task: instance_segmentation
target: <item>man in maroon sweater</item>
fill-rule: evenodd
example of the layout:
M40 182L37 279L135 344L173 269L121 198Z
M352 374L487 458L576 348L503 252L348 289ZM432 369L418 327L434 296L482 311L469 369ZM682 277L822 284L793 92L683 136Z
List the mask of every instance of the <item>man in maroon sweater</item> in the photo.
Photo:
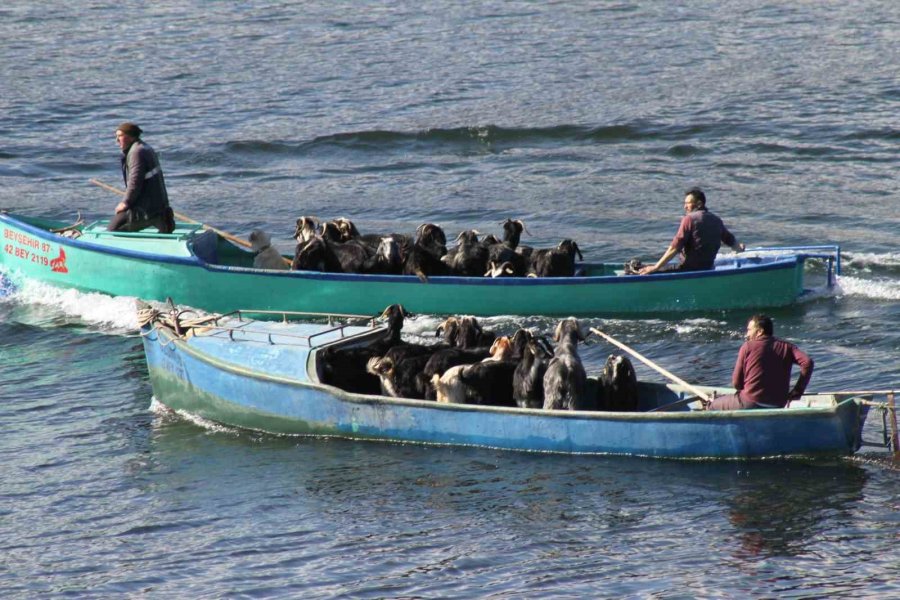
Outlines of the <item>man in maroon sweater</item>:
M718 397L710 405L710 410L733 410L751 408L780 408L786 406L789 401L801 397L813 373L814 361L796 346L773 336L773 324L771 318L762 314L751 317L747 325L746 341L740 348L733 374L732 384L737 393ZM800 373L796 384L789 389L793 364L799 365Z

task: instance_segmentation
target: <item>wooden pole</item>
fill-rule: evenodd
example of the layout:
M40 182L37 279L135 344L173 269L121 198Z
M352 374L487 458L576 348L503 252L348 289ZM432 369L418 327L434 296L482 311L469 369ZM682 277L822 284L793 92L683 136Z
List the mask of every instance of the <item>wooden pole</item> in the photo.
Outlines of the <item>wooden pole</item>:
M246 248L252 248L252 244L238 237L200 222L180 213L173 211L174 216L181 221L194 224L200 224L206 229L210 230L222 237L236 244ZM124 196L125 192L117 188L95 179L89 179L90 183L112 192L116 193ZM282 257L283 262L290 267L291 261L283 256Z
M590 331L605 339L614 345L627 352L640 361L676 383L685 387L702 399L704 406L708 405L711 401L710 396L696 387L688 383L621 342L620 342L607 334L595 328L590 328Z
M891 425L891 437L893 449L893 457L895 461L900 459L900 437L898 437L898 427L896 411L895 396L893 390L887 394L887 409L890 413L889 417Z
M201 223L185 215L173 211L174 216L183 222L195 224L201 224L205 228L213 231L224 238L229 240L243 247L248 248L253 247L250 243L238 237L210 226ZM89 179L90 183L94 184L102 188L123 196L126 192L95 179Z

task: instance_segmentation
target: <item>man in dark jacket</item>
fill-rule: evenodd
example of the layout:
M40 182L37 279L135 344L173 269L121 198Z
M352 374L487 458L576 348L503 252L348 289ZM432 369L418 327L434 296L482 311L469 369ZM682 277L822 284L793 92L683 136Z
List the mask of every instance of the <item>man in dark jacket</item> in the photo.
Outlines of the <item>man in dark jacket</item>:
M747 323L746 341L740 348L734 370L732 384L737 391L733 394L717 397L709 408L713 410L733 410L751 408L782 408L791 400L799 398L805 390L813 373L814 361L795 345L774 337L772 319L764 315L754 315ZM791 371L794 364L800 365L800 373L796 384L790 389Z
M175 229L174 215L169 205L167 192L161 167L156 153L151 147L140 139L143 130L134 123L127 122L121 124L116 131L116 140L122 152L121 166L126 188L123 200L116 206L115 213L108 226L108 230L135 232L155 225L160 233L170 233Z
M641 268L638 273L642 275L668 271L694 271L711 269L719 249L723 242L737 252L743 251L745 246L737 241L735 237L725 226L720 218L707 210L705 193L700 189L695 187L687 191L684 200L685 215L682 219L678 230L669 247L656 264ZM679 266L664 268L664 266L679 253L683 254Z

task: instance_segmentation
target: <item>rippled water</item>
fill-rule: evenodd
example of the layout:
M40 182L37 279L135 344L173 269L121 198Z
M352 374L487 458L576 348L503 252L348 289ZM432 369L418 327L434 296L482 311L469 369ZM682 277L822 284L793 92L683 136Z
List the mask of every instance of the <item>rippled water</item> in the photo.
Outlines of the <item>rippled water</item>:
M161 156L175 210L239 235L263 226L286 252L297 216L350 216L363 231L410 231L423 221L496 232L505 217L524 218L534 246L572 237L592 260L654 259L673 235L685 187L705 187L711 206L748 245L840 243L845 254L837 290L817 293L798 306L774 311L777 333L798 343L817 360L811 389L892 388L900 378L900 203L897 199L900 11L894 2L814 3L719 2L585 2L210 3L190 2L40 4L12 1L0 9L0 208L64 219L105 217L117 200L87 179L119 183L113 129L122 120L138 121ZM57 596L246 597L897 597L898 485L895 463L875 445L849 460L702 463L551 456L285 438L240 432L182 419L153 404L131 301L30 285L15 289L0 275L0 593L5 597ZM714 385L728 382L747 314L714 313L683 317L590 321L691 382ZM496 329L554 326L548 319L488 319ZM591 339L582 355L594 369L615 349ZM435 320L422 316L407 326L410 337L432 331ZM880 415L872 413L866 440L880 442ZM639 366L639 377L658 380L658 375Z

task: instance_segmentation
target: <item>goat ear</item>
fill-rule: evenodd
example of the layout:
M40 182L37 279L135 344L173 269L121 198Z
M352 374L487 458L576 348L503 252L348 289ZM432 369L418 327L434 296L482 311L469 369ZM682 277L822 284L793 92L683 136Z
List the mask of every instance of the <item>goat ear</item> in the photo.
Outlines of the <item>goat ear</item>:
M579 256L579 260L583 261L584 259L579 247L578 247L577 243L573 242L573 246L575 251L578 255Z

